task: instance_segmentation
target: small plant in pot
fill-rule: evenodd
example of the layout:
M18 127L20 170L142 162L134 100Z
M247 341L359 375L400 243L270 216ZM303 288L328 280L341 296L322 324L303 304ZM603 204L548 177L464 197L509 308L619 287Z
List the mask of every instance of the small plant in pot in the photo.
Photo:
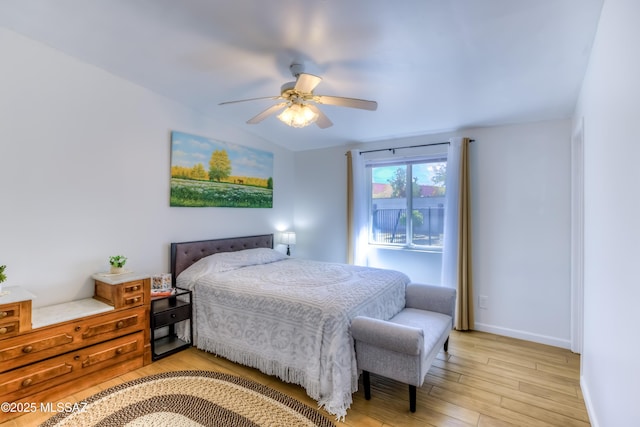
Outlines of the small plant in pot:
M0 268L0 292L2 289L2 284L7 278L5 273L6 265L1 265Z
M125 256L121 255L117 255L115 256L111 256L109 257L110 269L110 273L114 274L118 274L123 273L124 269L123 268L126 263L127 259Z

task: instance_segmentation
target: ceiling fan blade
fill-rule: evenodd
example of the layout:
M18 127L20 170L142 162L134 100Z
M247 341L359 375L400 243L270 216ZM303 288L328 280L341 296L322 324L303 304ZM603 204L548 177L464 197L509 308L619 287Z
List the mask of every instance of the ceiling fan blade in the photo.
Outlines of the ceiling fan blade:
M245 123L250 124L256 124L262 121L271 115L276 113L279 110L287 106L288 105L287 101L282 103L276 104L268 108L257 115L250 119Z
M250 101L263 100L269 99L273 100L278 99L282 99L282 96L272 96L268 97L263 97L247 99L231 101L222 102L217 105L224 105L238 103Z
M373 101L351 98L332 96L321 95L313 96L313 100L321 104L332 105L344 107L364 109L366 110L375 111L377 108L377 102Z
M311 74L304 73L300 73L297 77L296 83L293 90L306 94L311 93L315 88L322 80L322 78Z
M316 106L312 104L306 104L308 107L310 109L317 114L318 114L318 118L316 120L316 125L322 129L328 128L329 127L333 125L333 124L329 118Z

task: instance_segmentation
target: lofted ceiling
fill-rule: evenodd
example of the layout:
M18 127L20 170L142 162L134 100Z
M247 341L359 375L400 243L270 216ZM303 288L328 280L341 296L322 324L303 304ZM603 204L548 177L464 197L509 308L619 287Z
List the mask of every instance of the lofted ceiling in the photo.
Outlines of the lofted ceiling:
M4 0L0 2L0 25L174 100L221 121L235 125L287 149L297 151L476 127L571 117L586 68L603 0L172 0ZM276 102L267 100L219 106L222 101L279 95L281 84L294 80L289 69L291 62L303 62L306 72L323 77L315 93L367 99L379 102L376 112L325 105L319 106L335 125L323 130L314 125L301 129L289 128L273 116L254 126L244 122Z

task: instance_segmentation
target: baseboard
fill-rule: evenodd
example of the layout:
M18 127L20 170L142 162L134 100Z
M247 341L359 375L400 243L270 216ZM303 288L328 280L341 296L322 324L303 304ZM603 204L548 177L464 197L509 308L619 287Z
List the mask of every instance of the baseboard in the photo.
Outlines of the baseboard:
M580 385L583 397L584 402L586 407L589 418L590 423L592 427L600 427L596 416L595 415L595 411L593 407L591 398L588 386L583 375L580 375Z
M571 350L571 344L570 340L562 339L554 337L532 333L524 331L510 329L476 322L474 326L474 330L491 333L495 334L539 343L567 349Z

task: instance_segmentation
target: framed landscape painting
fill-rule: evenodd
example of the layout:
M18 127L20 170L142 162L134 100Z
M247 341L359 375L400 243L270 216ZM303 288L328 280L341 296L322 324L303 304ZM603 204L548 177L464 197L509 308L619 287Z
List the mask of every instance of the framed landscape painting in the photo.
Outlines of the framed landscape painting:
M171 174L170 207L230 207L253 208L273 208L273 153L243 146L228 143L204 137L173 131L171 135Z

